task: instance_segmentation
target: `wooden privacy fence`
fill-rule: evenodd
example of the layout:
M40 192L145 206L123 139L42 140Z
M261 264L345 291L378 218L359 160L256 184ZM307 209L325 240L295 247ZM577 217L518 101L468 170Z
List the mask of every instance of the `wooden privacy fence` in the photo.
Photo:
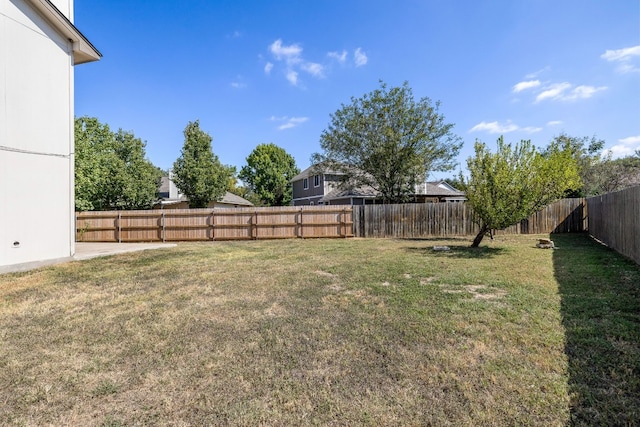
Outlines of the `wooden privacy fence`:
M589 198L585 201L589 211L588 229L591 235L613 249L640 264L640 185L616 192Z
M474 214L468 203L449 203L402 204L396 205L376 205L354 206L354 235L358 237L375 238L409 238L463 236L474 235L479 232L479 227L473 222ZM504 230L498 230L495 234L535 234L569 232L581 232L586 230L586 213L585 198L559 200L524 220Z
M475 235L480 229L473 222L473 212L466 203L435 203L388 205L276 207L270 208L226 208L88 212L77 213L77 241L119 242L260 239L333 237L410 238L461 236ZM495 233L500 234L535 234L559 232L581 232L586 230L586 207L584 199L564 199L549 206L517 224Z
M320 238L351 237L353 226L351 206L316 206L311 207L237 208L180 209L160 210L81 212L76 214L77 242L133 242L174 241L239 240L297 238Z

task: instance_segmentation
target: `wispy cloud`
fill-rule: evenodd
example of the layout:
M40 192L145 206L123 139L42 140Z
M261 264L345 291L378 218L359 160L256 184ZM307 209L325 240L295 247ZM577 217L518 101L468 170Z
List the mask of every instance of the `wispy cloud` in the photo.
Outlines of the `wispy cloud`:
M288 70L286 73L286 78L292 85L297 86L298 84L298 74L297 72L292 70Z
M496 121L492 122L488 122L482 121L468 131L471 132L485 131L491 134L504 134L517 131L520 131L528 133L534 133L538 132L542 130L542 128L536 127L521 127L509 121L505 123L500 123Z
M304 87L304 82L301 76L308 75L314 78L319 79L325 78L332 62L336 61L341 64L345 64L348 58L348 54L347 50L340 51L331 51L326 54L324 63L307 60L303 54L303 49L300 43L285 44L281 39L277 39L267 47L273 61L268 61L264 67L265 74L269 74L277 67L279 63L283 65L282 73L291 85L296 86ZM364 65L368 62L368 57L361 48L357 48L354 52L354 60L355 67L360 67Z
M324 77L324 66L320 64L316 63L308 62L306 62L301 64L301 69L318 78Z
M640 135L623 138L618 140L619 144L617 144L606 150L610 152L613 158L617 158L634 155L637 150L640 150Z
M340 63L343 64L345 63L347 58L348 54L346 50L341 51L343 52L328 52L327 56L336 60Z
M551 121L547 122L547 126L558 126L563 124L563 122L559 120L554 120L556 121Z
M595 93L603 91L608 88L605 86L597 87L585 85L580 85L575 87L571 84L567 82L563 82L561 83L556 83L543 87L544 90L537 95L535 101L537 103L546 100L573 101L574 100L591 98Z
M354 60L356 67L358 67L366 65L368 61L368 58L364 51L359 47L355 50L354 55Z
M300 61L300 57L303 50L298 44L292 44L287 46L283 44L281 38L272 43L269 47L270 52L272 53L277 60L284 60L288 63L296 63Z
M288 45L283 44L282 40L278 39L269 46L269 50L276 61L284 62L285 66L284 74L288 82L294 86L298 86L300 82L299 76L299 72L303 71L316 78L324 78L324 66L318 63L307 61L302 57L303 49L299 44L295 43ZM274 67L274 63L268 62L265 66L265 71L268 75Z
M300 125L308 121L308 117L290 117L286 116L280 117L272 116L269 120L276 122L284 122L277 127L278 130L283 130L292 128Z
M242 76L240 75L238 75L233 82L230 83L230 86L235 89L243 89L247 87L247 84L242 80L244 80Z
M634 56L640 56L640 45L621 49L613 50L606 50L604 54L601 55L601 59L602 58L609 61L622 61L627 60Z
M540 75L550 70L550 67L548 66L545 67L532 73L527 74L525 77L525 78L530 79L535 79Z
M640 67L638 57L640 57L640 45L614 50L607 50L600 57L610 62L614 62L618 63L617 71L621 73L640 72Z
M513 86L512 91L514 93L518 93L528 89L531 89L540 86L541 84L539 80L531 80L527 81L524 81L520 82Z

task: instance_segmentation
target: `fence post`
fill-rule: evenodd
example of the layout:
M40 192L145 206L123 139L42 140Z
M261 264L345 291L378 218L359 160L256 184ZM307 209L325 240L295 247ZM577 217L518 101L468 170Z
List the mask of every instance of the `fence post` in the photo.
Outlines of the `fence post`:
M253 222L253 226L252 239L257 240L258 238L258 211L256 210L254 211Z
M216 223L215 208L213 209L211 209L211 240L216 240Z
M298 232L298 237L304 239L303 224L303 209L302 206L299 210Z
M120 211L118 212L117 223L118 243L121 243L121 213Z
M161 234L162 242L164 243L166 240L165 218L165 213L163 209L162 211L161 222Z

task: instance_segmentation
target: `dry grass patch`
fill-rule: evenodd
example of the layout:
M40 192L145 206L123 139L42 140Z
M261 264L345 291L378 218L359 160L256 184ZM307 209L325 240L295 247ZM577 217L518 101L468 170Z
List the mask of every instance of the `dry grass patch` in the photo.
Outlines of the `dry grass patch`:
M302 240L178 245L174 250L149 251L62 265L25 273L0 276L0 425L564 425L570 421L570 384L559 288L554 272L553 252L534 249L535 239L530 237L499 238L478 251L468 250L466 240L439 240L434 244L451 246L450 253L432 252L434 241L370 240ZM613 339L611 344L622 351L635 351L629 339Z

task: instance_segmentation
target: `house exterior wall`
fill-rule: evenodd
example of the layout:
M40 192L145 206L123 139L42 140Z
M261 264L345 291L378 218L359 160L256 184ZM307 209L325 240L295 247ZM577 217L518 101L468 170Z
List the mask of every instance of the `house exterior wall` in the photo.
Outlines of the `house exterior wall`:
M292 197L294 206L310 205L312 203L316 206L325 194L325 184L324 175L319 175L319 186L314 186L314 176L310 175L308 178L308 188L304 190L304 179L292 182Z
M73 154L73 56L71 43L59 34L25 0L0 1L0 272L4 266L71 257L75 249L75 238L73 182L74 161ZM54 4L69 17L73 7L72 0L53 0Z

